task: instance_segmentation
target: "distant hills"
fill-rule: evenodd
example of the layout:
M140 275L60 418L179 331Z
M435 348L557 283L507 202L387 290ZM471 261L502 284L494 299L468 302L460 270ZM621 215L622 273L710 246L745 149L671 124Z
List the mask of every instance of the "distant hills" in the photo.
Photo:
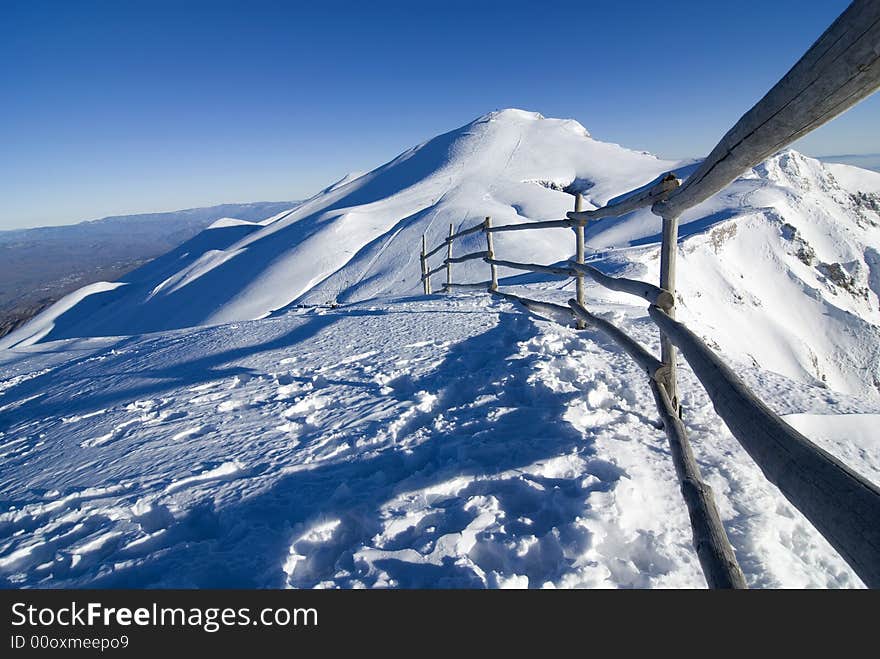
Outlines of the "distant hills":
M821 161L831 163L837 163L846 164L862 168L880 172L880 154L849 154L845 155L834 155L817 157Z
M594 139L577 121L547 118L535 112L507 109L490 113L409 149L372 171L343 179L290 210L256 223L243 219L218 222L137 270L79 289L0 342L0 349L71 338L124 336L266 318L292 306L354 303L395 296L422 295L419 249L424 233L430 246L440 245L450 230L474 226L488 216L499 225L560 218L574 206L573 190L583 193L585 209L597 207L668 172L686 178L696 166L693 161L671 161ZM880 242L880 173L846 164L824 163L787 149L771 157L681 216L677 313L726 356L756 364L790 378L847 393L876 397L880 388ZM591 222L584 232L588 259L603 271L648 281L659 281L660 220L646 207L623 216ZM505 260L553 265L571 259L574 248L571 230L499 232L493 246ZM561 286L557 278L499 267L502 285ZM454 265L454 282L481 282L488 276L486 263L474 259ZM453 243L454 257L486 250L485 236L474 232ZM443 252L431 257L431 269L442 263Z
M96 281L114 281L133 269L187 241L220 218L229 217L250 221L258 221L295 207L298 201L228 204L169 212L108 217L69 225L0 231L0 336L4 335L47 306L70 292Z

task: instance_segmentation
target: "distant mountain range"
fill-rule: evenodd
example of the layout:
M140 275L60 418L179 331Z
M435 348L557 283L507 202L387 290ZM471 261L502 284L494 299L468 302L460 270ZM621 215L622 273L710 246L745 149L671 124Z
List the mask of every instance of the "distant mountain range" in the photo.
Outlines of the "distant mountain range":
M262 222L219 222L138 270L78 290L13 335L0 339L0 348L68 338L130 335L264 318L292 305L349 304L386 296L421 294L418 254L423 233L431 246L440 244L450 230L474 226L489 215L498 225L558 218L573 207L572 191L582 192L587 209L596 207L671 170L686 178L696 165L693 161L670 161L595 139L576 121L543 118L539 113L510 109L488 114L412 148L368 173L343 179L285 213L268 218L272 211L261 209ZM880 212L880 173L845 164L825 163L788 149L775 155L681 217L679 266L680 316L712 338L723 355L755 363L786 376L848 393L876 396L880 388L880 246L877 241ZM647 208L623 216L592 222L586 229L587 256L607 271L649 281L658 281L659 219ZM494 246L507 260L553 264L572 258L571 231L499 233ZM487 278L486 263L473 259L455 266L455 281L476 282ZM455 256L485 250L485 236L473 233L454 243ZM547 278L500 268L504 284L540 284Z
M348 176L301 203L207 212L205 229L130 273L83 285L0 341L0 588L151 588L698 587L705 586L667 440L658 424L645 372L596 326L577 331L479 291L424 295L419 254L423 243L443 247L450 230L471 228L489 216L496 227L562 218L581 193L586 210L602 206L673 171L686 181L699 163L667 160L593 139L581 124L508 108L421 143L368 173ZM680 215L675 315L712 348L767 406L849 468L880 485L880 173L783 150L753 167L719 192ZM724 426L692 371L681 363L679 383L688 433L750 587L860 587L859 578L804 516L791 506ZM658 283L663 222L647 208L590 222L585 228L586 260L606 274ZM127 241L170 240L180 221L117 221L101 240L82 237L107 227L81 225L67 238L33 243L31 271L49 270L71 242L97 255ZM589 281L584 292L588 308L658 356L661 339L640 298ZM493 233L493 250L507 263L565 264L575 255L575 232L561 228ZM565 306L576 290L572 278L498 266L501 290ZM453 265L453 282L486 284L490 265L476 257ZM477 231L453 240L452 257L485 254L487 237ZM440 269L447 250L431 255L429 268ZM446 278L442 268L434 277L435 292Z
M817 158L824 162L846 164L862 168L880 172L880 152L873 154L852 154L823 156Z
M68 225L0 231L0 336L4 335L53 302L74 290L97 281L112 281L191 238L221 218L232 217L242 220L261 220L297 206L297 201L228 204L169 212L107 217L102 219Z

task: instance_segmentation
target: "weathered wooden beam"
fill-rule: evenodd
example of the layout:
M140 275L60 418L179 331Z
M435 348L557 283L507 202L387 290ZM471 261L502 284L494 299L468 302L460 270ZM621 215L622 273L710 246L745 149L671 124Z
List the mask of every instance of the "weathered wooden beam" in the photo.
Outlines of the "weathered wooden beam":
M478 225L451 235L443 240L440 244L427 253L425 257L429 258L439 252L445 247L446 247L454 240L470 234L478 232L483 230L485 224L481 223Z
M428 269L426 251L426 236L423 232L422 237L420 260L422 276L421 276L423 287L423 292L427 295L431 293L430 281L430 277L428 273Z
M684 425L663 384L651 379L650 384L668 440L674 466L680 485L680 489L688 511L691 524L694 546L709 587L715 589L746 589L747 585L743 574L739 566L720 517L711 488L702 479L700 470L691 448Z
M869 588L880 588L880 488L816 445L784 421L755 396L722 360L691 331L658 308L652 306L648 312L664 333L678 347L707 392L718 414L765 475L816 528L842 556Z
M576 223L567 219L560 219L558 220L550 220L544 221L526 222L518 224L509 224L486 228L487 233L491 233L515 231L554 228L565 228L573 226Z
M567 267L550 266L535 264L522 263L496 259L489 259L485 259L494 266L498 266L521 270L546 273L564 277L572 277L576 276L576 272L572 269Z
M663 217L678 216L685 210L701 202L722 189L742 173L846 110L875 91L880 85L880 3L876 0L855 0L822 35L782 79L730 129L700 166L675 193L655 205L654 211Z
M567 217L571 220L582 224L604 218L620 216L638 209L650 206L664 199L674 191L681 183L674 173L670 172L662 177L656 184L647 189L624 198L616 203L604 206L593 210L568 212Z
M610 322L589 312L584 306L579 304L576 299L571 299L567 302L575 314L607 335L619 345L640 367L651 379L663 378L664 365L627 334Z
M556 313L560 313L569 316L573 315L572 309L566 306L544 301L536 300L496 290L492 290L490 294L515 302L517 302L529 309L540 313L542 310Z
M445 261L444 263L430 270L422 276L424 278L428 278L440 272L446 268Z
M446 247L448 243L448 239L444 239L440 244L431 250L426 253L426 258L429 258L435 254L439 252L445 247Z
M485 282L469 283L453 283L444 285L444 288L449 289L476 290L486 291L491 283L490 281L483 281Z
M446 285L449 286L452 282L452 264L450 260L452 257L452 247L454 231L454 225L450 222L449 235L447 242L446 274Z
M450 236L450 240L460 238L478 232L483 231L484 227L484 223L480 223L467 229L458 232Z
M581 273L590 277L603 287L613 290L623 292L640 297L650 303L665 309L673 306L673 296L668 291L646 282L620 277L613 277L605 274L593 266L569 261L569 266L577 273Z
M493 261L495 257L494 246L494 239L491 230L492 224L491 217L487 216L484 223L484 229L486 234L487 246L486 259L490 266L490 279L491 281L489 289L491 291L497 291L498 287L498 282L497 269L496 265Z
M487 251L482 251L480 252L476 252L456 257L449 258L444 260L444 264L448 262L449 263L460 263L465 262L471 260L481 259L485 259L489 256Z
M647 189L631 195L614 204L583 212L578 206L574 212L568 212L565 219L539 221L503 225L485 229L489 232L500 232L572 227L582 227L590 221L612 216L619 216L640 208L650 206L658 201L663 199L680 185L680 181L674 173L668 173L654 185ZM582 196L578 195L581 200L582 205Z

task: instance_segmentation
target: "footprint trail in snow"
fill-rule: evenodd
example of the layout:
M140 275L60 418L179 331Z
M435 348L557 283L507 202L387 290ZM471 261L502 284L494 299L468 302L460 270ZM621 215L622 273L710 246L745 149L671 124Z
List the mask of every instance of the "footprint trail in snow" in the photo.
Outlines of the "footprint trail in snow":
M599 334L562 327L481 295L380 300L336 309L299 309L273 318L127 339L80 340L66 353L38 347L3 355L4 380L0 389L0 576L9 587L684 587L705 585L690 539L690 529L662 431L656 427L650 390L635 366ZM729 534L752 585L853 586L860 582L804 519L768 484L721 425L692 376L682 375L687 419L703 473L715 490ZM770 375L746 369L784 413L880 413L869 402ZM857 450L830 435L816 440L876 480L880 470L877 449L866 443ZM657 350L655 331L640 317L625 321L645 345Z

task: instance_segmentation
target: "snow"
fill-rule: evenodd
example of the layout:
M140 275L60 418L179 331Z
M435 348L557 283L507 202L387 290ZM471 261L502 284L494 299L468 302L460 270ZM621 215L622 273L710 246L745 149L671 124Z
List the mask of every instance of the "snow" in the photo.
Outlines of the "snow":
M480 294L450 296L389 298L342 307L298 309L268 319L134 337L59 341L2 353L3 371L15 381L3 392L3 401L25 401L3 416L0 471L0 571L8 586L99 587L704 587L664 434L657 427L648 385L636 366L600 333L575 331ZM732 541L752 586L857 587L860 581L802 516L765 480L721 424L690 372L683 371L682 382L688 427L705 476L715 490ZM738 364L745 377L770 404L827 449L870 478L880 482L880 449L869 431L880 412L880 402L802 384L747 364ZM656 333L637 308L609 304L597 310L614 314L652 350L658 350ZM546 289L544 296L561 301L567 293Z
M585 188L589 204L599 205L635 184L644 184L675 164L593 139L576 121L548 119L516 109L493 113L412 149L366 175L350 175L286 213L281 213L262 225L221 223L163 258L161 268L154 262L125 277L126 291L93 292L76 308L54 318L49 340L88 336L115 336L264 317L295 302L316 303L357 301L381 295L414 292L420 287L416 247L424 230L434 242L447 233L449 223L469 226L490 213L498 222L562 216L571 206L570 195L538 185L537 180L564 187L576 181ZM512 248L512 257L523 256L531 249L554 260L568 255L553 232L530 239L499 237L499 248ZM12 346L28 337L27 329L0 340L0 348Z
M256 222L252 222L235 218L225 217L216 220L206 228L209 229L215 229L233 226L259 226L260 223Z
M704 587L666 441L644 375L611 341L593 330L577 331L481 293L426 296L420 294L418 247L423 231L435 246L450 228L470 227L489 214L497 224L557 218L572 208L573 189L596 207L672 169L687 177L695 163L674 163L593 139L578 122L504 109L409 150L372 172L347 176L300 205L258 223L225 219L122 280L81 288L0 342L0 579L12 587ZM767 404L825 449L874 482L880 482L880 447L873 432L880 410L880 208L874 174L784 151L682 217L678 314L724 357ZM717 417L705 393L685 365L680 376L686 423L705 478L714 489L725 526L750 585L758 587L861 587L861 581L810 525L765 479ZM589 261L606 272L657 281L659 220L646 210L588 226ZM502 259L549 263L567 260L575 248L570 230L497 234L495 250ZM622 325L656 355L659 335L637 300L587 282L588 307ZM565 305L573 282L501 269L503 286ZM476 261L454 265L455 281L484 281L486 264ZM477 233L454 244L456 255L485 248Z
M571 190L583 191L588 207L600 205L671 170L686 178L698 163L668 161L593 139L579 123L519 110L501 110L419 145L369 173L348 175L296 207L259 223L222 221L179 248L122 279L125 286L86 289L0 341L0 349L60 338L125 335L261 318L298 304L350 303L387 295L414 294L420 290L418 252L422 232L433 246L446 236L450 222L457 228L471 226L490 214L496 224L558 218L572 208ZM761 363L786 376L852 393L880 395L880 208L878 174L846 165L824 164L790 150L778 154L682 217L683 253L678 266L681 316L728 355ZM646 209L589 225L586 237L590 260L603 269L657 281L660 220ZM496 253L508 260L553 263L572 257L571 232L561 229L537 232L496 234ZM485 280L484 264L474 261L455 266L457 281ZM476 233L454 244L456 254L484 249L482 236ZM504 283L540 282L543 277L501 268ZM626 302L626 296L595 289L599 299Z
M850 190L872 193L880 193L880 172L873 171L845 164L831 163L823 164L843 186Z
M26 346L37 342L52 334L55 329L55 324L58 319L75 309L81 301L100 293L113 291L125 285L124 282L97 282L85 286L64 297L28 323L26 331L21 334L22 338L12 339L17 346ZM6 347L5 342L0 344L0 348Z
M845 188L824 164L790 150L774 156L721 193L683 214L677 280L679 317L725 355L752 362L792 378L846 392L875 396L880 394L880 257L880 199L862 200L856 196L862 186L851 178ZM651 281L659 280L659 259L656 245L660 238L656 219L646 209L621 220L601 220L586 230L586 242L595 248L601 269ZM626 302L626 297L593 287L590 294L605 299ZM864 180L871 180L876 174L864 171Z

